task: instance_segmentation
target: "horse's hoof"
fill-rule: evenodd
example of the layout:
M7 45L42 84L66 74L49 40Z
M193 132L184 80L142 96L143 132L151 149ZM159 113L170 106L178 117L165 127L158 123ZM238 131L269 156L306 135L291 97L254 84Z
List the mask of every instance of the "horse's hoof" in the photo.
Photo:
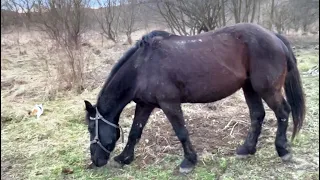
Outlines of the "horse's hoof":
M112 159L120 164L124 165L128 165L133 161L134 157L133 155L131 156L125 156L125 157L121 155L115 157Z
M243 159L245 159L255 154L256 152L256 148L249 148L244 145L243 145L239 147L238 147L235 154L236 154L236 158Z
M239 159L246 159L250 157L250 155L248 154L236 154L236 158Z
M279 158L281 158L283 162L287 162L293 159L291 158L293 157L291 153L287 153L287 154L281 157Z
M122 164L114 160L113 160L109 162L109 165L112 167L117 168L121 168L125 165L123 164Z
M186 159L184 159L181 164L179 170L180 173L186 174L190 172L195 168L195 164Z
M187 174L191 172L194 168L195 167L184 168L180 167L179 170L179 172L183 174Z

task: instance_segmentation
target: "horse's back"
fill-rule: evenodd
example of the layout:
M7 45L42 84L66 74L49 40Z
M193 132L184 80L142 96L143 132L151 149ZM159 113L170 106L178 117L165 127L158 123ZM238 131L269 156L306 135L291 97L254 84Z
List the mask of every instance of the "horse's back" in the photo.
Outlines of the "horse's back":
M212 102L223 98L237 91L242 85L247 77L247 73L246 51L245 46L242 42L228 34L220 34L208 33L204 35L194 36L171 36L168 38L161 39L152 46L150 56L144 57L144 64L141 68L141 80L138 86L145 86L140 89L152 88L146 91L152 92L160 90L159 94L164 95L166 99L171 95L175 97L173 91L176 90L179 95L182 102ZM221 87L226 88L221 92ZM148 88L145 84L149 84Z
M257 25L251 24L238 24L219 29L217 31L204 33L196 36L172 36L154 41L154 43L149 50L148 56L145 56L143 65L141 68L140 78L145 79L140 82L140 89L155 93L158 99L161 98L173 99L179 96L181 102L212 102L227 97L242 87L247 79L253 80L258 88L268 86L272 83L271 81L280 77L285 63L283 50L276 36L269 31Z

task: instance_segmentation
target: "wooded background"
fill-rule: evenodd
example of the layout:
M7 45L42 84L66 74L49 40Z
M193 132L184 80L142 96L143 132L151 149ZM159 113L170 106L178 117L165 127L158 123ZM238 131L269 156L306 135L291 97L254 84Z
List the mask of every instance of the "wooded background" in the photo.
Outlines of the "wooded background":
M302 35L310 33L317 34L319 26L319 0L3 0L1 3L1 35L6 34L23 29L29 31L37 31L47 35L51 39L64 51L67 57L66 67L58 74L65 74L66 71L70 71L69 75L63 75L64 80L81 91L83 82L84 61L83 57L79 56L80 45L83 43L82 38L85 33L89 31L99 32L103 39L108 39L115 43L119 42L119 35L125 34L129 44L132 44L132 33L138 30L147 29L150 31L156 29L166 29L176 34L183 35L194 35L228 25L244 22L256 23L279 33L297 33Z

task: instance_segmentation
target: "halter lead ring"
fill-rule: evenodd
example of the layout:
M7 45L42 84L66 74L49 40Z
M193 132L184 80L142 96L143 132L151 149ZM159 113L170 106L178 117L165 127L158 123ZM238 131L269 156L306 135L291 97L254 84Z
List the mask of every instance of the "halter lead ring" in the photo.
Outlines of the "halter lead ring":
M92 144L98 144L102 150L103 149L105 152L110 153L112 153L104 147L103 146L100 141L99 138L99 127L98 120L101 120L107 124L115 128L116 128L120 129L121 133L122 144L124 142L123 131L121 127L122 126L119 126L115 124L110 122L104 118L103 117L99 112L96 106L96 115L93 119L93 117L88 117L91 119L89 120L94 120L96 125L95 126L95 134L96 132L94 139L89 143Z

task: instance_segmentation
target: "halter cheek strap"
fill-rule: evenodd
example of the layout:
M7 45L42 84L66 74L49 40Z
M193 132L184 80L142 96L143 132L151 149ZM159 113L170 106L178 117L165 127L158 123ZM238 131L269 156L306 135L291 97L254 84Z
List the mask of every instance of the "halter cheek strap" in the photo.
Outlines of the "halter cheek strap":
M122 143L124 142L123 131L121 127L122 126L119 126L115 124L110 122L103 117L99 112L96 106L96 115L93 119L93 117L90 117L90 120L94 120L95 122L95 135L94 139L89 143L92 144L98 144L102 150L103 149L105 152L110 153L112 153L104 147L103 146L100 141L99 136L99 125L98 120L101 120L111 126L115 128L116 128L120 129L121 133L121 137Z

